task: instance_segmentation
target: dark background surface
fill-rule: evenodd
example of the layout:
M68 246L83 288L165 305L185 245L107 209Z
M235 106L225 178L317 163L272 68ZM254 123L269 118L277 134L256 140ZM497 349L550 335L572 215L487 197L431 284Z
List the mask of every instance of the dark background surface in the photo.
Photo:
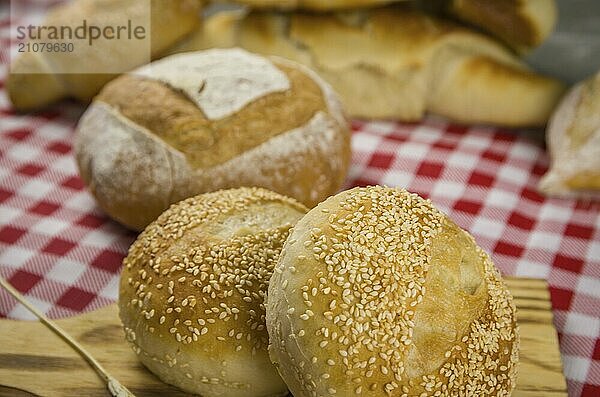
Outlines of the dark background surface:
M553 75L571 83L578 81L590 76L600 70L600 0L558 0L559 12L559 19L555 32L544 44L529 55L527 59L539 71Z

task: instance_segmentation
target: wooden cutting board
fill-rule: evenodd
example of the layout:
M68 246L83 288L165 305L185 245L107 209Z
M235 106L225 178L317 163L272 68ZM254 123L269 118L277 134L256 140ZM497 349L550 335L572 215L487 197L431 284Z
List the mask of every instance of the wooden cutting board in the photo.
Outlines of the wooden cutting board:
M0 397L46 396L59 397L68 396L109 397L105 386L90 367L56 335L37 322L0 320ZM541 280L507 278L506 281L515 298L521 333L521 354L518 384L513 397L550 396L567 396L565 379L563 375L556 332L553 326L550 301L546 282ZM99 310L74 317L57 321L63 328L83 344L106 369L138 397L164 397L189 395L159 381L140 364L126 342L118 318L116 304Z

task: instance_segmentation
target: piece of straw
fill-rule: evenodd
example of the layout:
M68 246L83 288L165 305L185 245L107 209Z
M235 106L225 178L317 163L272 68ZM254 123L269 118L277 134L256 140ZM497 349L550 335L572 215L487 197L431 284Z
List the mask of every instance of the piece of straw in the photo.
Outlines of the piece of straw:
M136 397L132 393L115 378L111 376L91 354L65 331L39 311L29 302L10 284L0 275L0 285L6 289L13 297L31 312L47 327L60 337L76 351L81 357L85 359L101 378L107 383L107 387L112 396L117 397Z

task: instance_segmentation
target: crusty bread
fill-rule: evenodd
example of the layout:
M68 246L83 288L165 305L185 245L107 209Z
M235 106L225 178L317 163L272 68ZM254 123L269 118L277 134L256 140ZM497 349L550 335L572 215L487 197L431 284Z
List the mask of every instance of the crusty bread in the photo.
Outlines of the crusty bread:
M91 46L78 44L75 53L47 52L26 52L16 58L10 68L10 73L6 83L7 92L14 107L19 110L29 110L45 106L64 97L73 97L83 101L88 101L100 90L103 85L115 77L115 74L75 73L67 72L75 70L87 70L85 65L93 65L94 70L130 70L145 63L147 55L131 41L103 40ZM200 20L201 0L151 0L150 5L151 30L150 41L152 58L162 54L166 49L198 27ZM47 26L66 26L77 27L85 20L88 25L112 26L110 21L115 19L115 10L133 20L147 14L147 3L127 0L79 0L52 8L42 25Z
M206 397L273 397L287 394L287 388L270 361L267 353L268 335L265 326L265 298L269 279L291 227L306 211L305 207L293 200L262 189L242 188L200 195L177 203L164 213L141 234L131 247L125 260L120 285L119 312L128 339L142 363L161 379L186 391Z
M557 21L557 8L555 0L418 0L419 5L425 9L437 12L444 11L470 24L486 31L520 52L525 52L540 45L551 33ZM404 0L220 0L224 2L232 2L259 9L270 9L289 10L302 9L316 11L339 10L376 6Z
M574 86L559 105L548 126L546 134L546 138L551 160L551 166L549 171L540 182L540 189L547 194L561 196L575 196L589 198L600 198L600 72L593 77Z
M451 14L492 34L520 52L524 52L540 45L551 33L556 23L558 14L555 0L450 0L449 9Z
M538 75L527 68L512 52L488 37L444 20L413 10L407 6L389 6L382 8L345 13L314 15L300 13L252 12L247 15L238 11L220 13L208 18L201 28L180 46L173 48L173 52L207 48L239 46L258 53L279 55L307 65L320 74L340 95L345 107L352 116L368 118L389 118L409 121L420 120L427 110L463 123L488 123L509 126L538 126L544 124L565 88L558 81Z
M327 84L305 67L284 59L270 59L238 49L228 49L182 54L162 59L112 81L102 91L83 116L77 128L75 152L81 175L102 208L115 219L132 228L140 230L152 221L172 203L197 194L227 188L245 186L261 186L292 197L309 206L313 206L339 189L345 178L350 156L350 135L348 126L338 101Z
M298 222L288 238L269 284L267 307L267 327L270 338L270 356L295 397L324 396L508 396L516 384L519 337L512 297L488 255L477 246L471 236L457 226L428 201L402 190L382 187L350 189L328 199L313 209Z

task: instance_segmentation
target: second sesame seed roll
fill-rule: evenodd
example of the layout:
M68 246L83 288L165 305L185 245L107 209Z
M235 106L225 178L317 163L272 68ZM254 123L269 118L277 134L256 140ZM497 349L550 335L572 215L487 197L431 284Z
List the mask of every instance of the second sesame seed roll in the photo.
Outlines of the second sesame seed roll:
M269 285L267 312L267 327L271 341L270 356L295 397L340 396L509 396L515 386L518 358L519 337L512 298L490 258L469 235L426 200L402 190L383 187L367 187L345 191L321 203L298 222L285 245Z
M239 188L196 196L175 204L145 229L131 247L124 264L120 286L119 309L127 338L143 364L162 380L186 391L208 397L270 397L286 395L287 388L267 355L268 336L265 326L265 299L268 282L281 250L293 224L307 212L306 208L294 200L266 190L257 188Z

